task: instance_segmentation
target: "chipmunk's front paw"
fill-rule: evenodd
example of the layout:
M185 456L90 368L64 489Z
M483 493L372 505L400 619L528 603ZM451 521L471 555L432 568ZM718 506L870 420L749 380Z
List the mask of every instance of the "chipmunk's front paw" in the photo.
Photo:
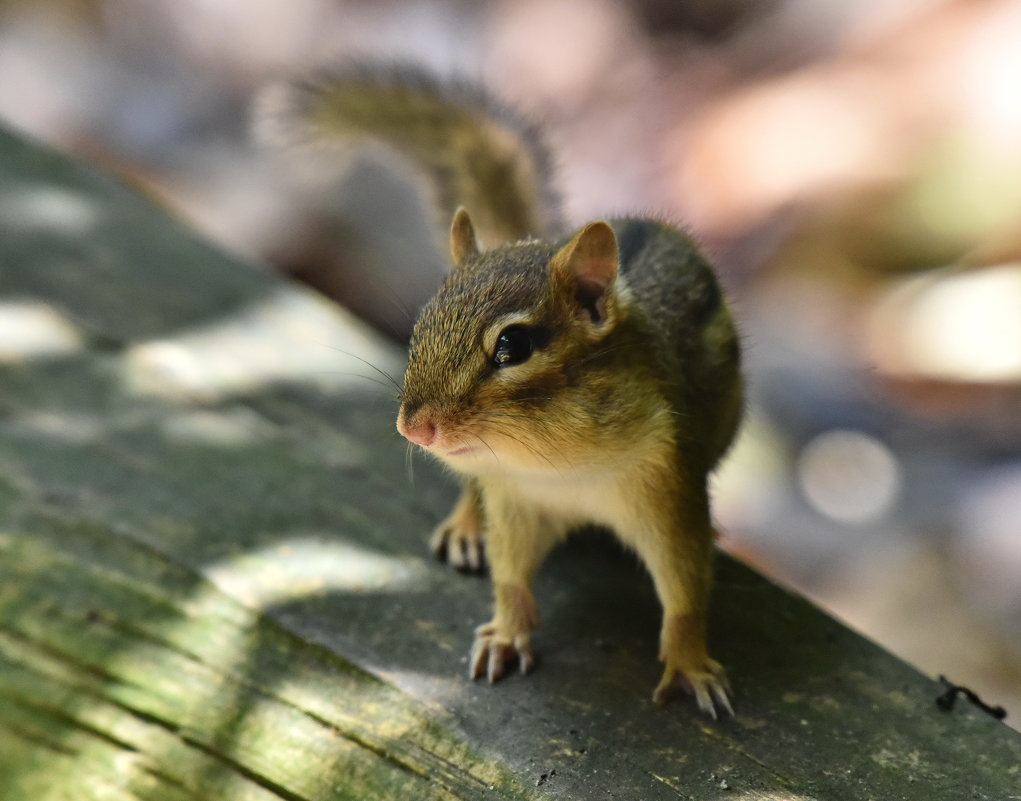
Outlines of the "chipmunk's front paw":
M491 684L502 677L510 660L517 659L521 673L526 674L534 667L535 659L531 649L529 632L510 633L499 630L495 623L491 622L476 629L474 642L469 659L469 677L474 679L484 675Z
M653 701L658 705L665 704L674 688L680 687L693 694L700 709L715 720L718 716L717 709L723 710L733 717L734 712L729 699L730 688L723 667L715 661L707 657L698 667L682 667L667 657L663 675L653 694Z
M481 572L485 570L484 539L481 520L478 514L471 510L465 510L460 504L435 530L430 540L430 548L439 559L446 562L456 569L469 572Z

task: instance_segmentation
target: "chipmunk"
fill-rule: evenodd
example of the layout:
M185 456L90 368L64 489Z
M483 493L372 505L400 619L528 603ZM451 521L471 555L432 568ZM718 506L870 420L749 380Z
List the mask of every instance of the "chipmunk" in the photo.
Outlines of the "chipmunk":
M739 338L714 273L689 236L661 221L635 218L600 220L563 234L545 147L537 130L476 86L438 81L414 68L341 70L291 87L277 113L302 140L340 144L379 139L427 176L438 207L455 211L448 235L453 268L414 325L396 428L410 442L441 460L460 477L464 488L454 508L433 534L432 549L456 567L480 568L484 554L494 586L493 619L477 629L469 658L469 676L497 681L515 658L522 674L535 666L530 636L539 619L530 583L549 552L573 530L590 523L610 528L647 565L663 608L659 656L665 667L652 699L662 704L677 684L693 692L699 707L715 719L718 707L733 715L724 670L706 651L706 616L715 544L706 479L731 444L744 411Z

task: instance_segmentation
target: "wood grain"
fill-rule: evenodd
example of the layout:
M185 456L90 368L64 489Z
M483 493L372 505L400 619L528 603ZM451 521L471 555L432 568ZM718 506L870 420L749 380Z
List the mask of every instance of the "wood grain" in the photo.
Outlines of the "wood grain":
M659 710L649 700L656 681L657 604L648 577L602 533L582 533L555 555L537 579L539 668L491 687L465 678L472 629L487 617L487 582L452 573L430 558L425 539L453 500L453 487L437 469L416 459L411 482L404 447L395 433L392 376L401 371L399 351L320 298L217 251L151 202L96 171L8 133L0 133L0 799L649 799L1021 799L1021 736L963 703L950 713L937 709L938 685L809 605L728 558L721 558L710 627L713 653L730 668L738 718L713 723L684 698Z

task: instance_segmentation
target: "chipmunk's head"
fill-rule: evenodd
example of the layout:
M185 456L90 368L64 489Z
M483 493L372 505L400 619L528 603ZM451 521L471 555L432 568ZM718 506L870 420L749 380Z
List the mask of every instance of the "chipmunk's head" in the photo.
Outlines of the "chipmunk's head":
M462 208L455 216L451 230L451 249L455 268L422 313L414 328L397 427L402 435L462 471L484 470L488 464L527 465L551 463L551 454L572 438L572 395L580 391L587 362L615 328L623 312L623 286L618 274L618 247L612 230L605 222L590 223L562 246L540 241L526 241L485 252L480 249L468 214Z

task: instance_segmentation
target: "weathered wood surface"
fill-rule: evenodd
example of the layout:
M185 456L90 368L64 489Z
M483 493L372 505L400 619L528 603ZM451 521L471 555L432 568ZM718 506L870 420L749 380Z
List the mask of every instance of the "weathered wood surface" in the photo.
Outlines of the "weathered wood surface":
M8 134L0 134L0 799L525 799L1021 799L1021 736L964 704L948 714L935 707L939 686L809 606L729 559L721 559L712 625L715 655L730 667L739 717L714 724L685 699L659 710L648 700L656 679L657 608L652 588L635 564L604 537L580 538L556 555L538 579L540 669L492 687L466 680L464 655L489 602L486 582L453 574L429 558L424 539L451 501L453 489L434 467L418 463L409 484L403 447L393 432L391 391L352 352L385 370L401 369L395 352L313 295L225 257L116 182Z

